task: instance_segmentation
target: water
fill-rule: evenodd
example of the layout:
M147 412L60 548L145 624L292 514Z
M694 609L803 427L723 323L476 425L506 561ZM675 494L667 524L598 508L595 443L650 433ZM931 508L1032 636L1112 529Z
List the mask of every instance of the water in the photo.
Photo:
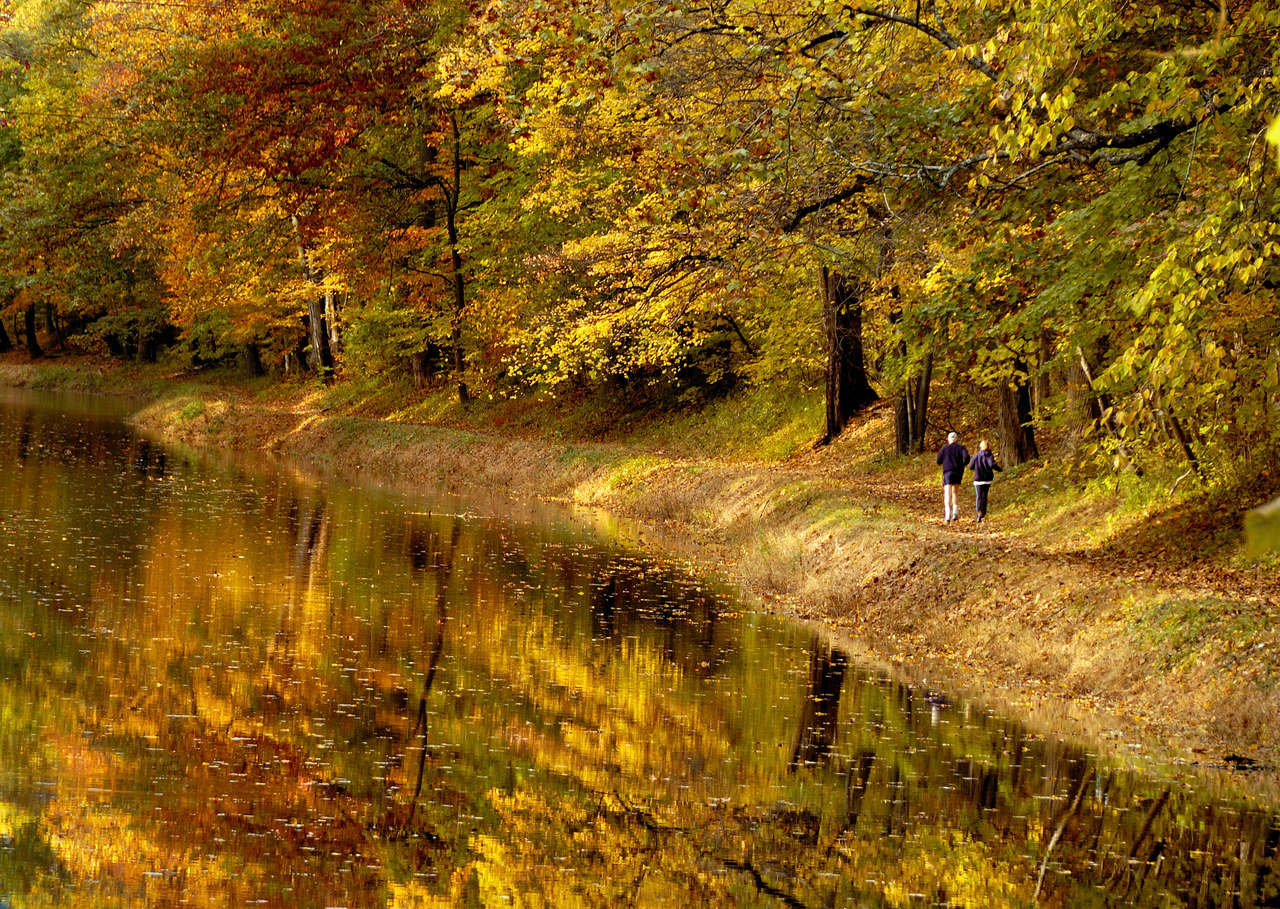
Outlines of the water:
M596 534L562 514L488 500L416 497L310 479L280 465L250 465L165 447L126 428L121 406L97 400L0 391L0 905L357 907L512 906L1280 906L1277 815L1239 796L1231 781L1187 772L1144 773L945 693L910 686L856 662L803 629L747 611L728 590Z

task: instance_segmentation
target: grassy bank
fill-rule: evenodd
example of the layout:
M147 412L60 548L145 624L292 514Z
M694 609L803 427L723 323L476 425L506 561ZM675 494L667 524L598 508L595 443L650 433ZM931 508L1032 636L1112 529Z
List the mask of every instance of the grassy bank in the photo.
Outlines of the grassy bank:
M934 458L892 456L891 409L870 411L835 444L814 451L818 401L805 405L749 394L696 411L621 415L606 402L478 402L464 411L447 399L382 387L290 385L77 364L47 367L0 363L0 384L131 394L149 401L138 420L144 427L186 443L274 451L346 473L417 485L481 485L604 508L676 529L706 561L760 597L767 608L819 622L882 658L920 667L964 686L1022 701L1053 704L1082 716L1099 708L1166 738L1192 760L1235 753L1273 763L1280 747L1280 631L1273 620L1280 610L1276 559L1249 559L1241 540L1241 514L1273 493L1264 480L1206 491L1165 476L1066 476L1052 460L1007 471L992 492L993 514L985 524L942 524Z

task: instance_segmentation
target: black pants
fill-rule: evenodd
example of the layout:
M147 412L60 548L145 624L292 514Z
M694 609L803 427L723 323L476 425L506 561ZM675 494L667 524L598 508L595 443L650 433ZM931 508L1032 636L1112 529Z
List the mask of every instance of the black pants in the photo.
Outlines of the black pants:
M987 483L975 484L976 506L976 511L978 519L982 519L986 516L988 500L988 493L991 485Z

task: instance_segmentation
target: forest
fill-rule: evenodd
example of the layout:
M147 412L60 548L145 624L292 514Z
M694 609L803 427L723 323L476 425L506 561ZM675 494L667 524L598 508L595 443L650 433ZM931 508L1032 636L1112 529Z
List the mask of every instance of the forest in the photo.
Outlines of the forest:
M617 2L598 0L5 0L0 58L0 351L25 349L32 358L79 352L333 380L346 374L450 392L462 404L477 397L558 396L609 388L628 401L690 406L749 385L825 399L825 441L872 401L894 402L899 453L925 446L938 394L961 390L999 416L999 448L1007 464L1037 457L1037 436L1076 439L1098 462L1133 471L1155 463L1211 482L1266 463L1280 438L1275 154L1266 135L1278 109L1273 59L1280 44L1280 10L1265 2L976 0Z

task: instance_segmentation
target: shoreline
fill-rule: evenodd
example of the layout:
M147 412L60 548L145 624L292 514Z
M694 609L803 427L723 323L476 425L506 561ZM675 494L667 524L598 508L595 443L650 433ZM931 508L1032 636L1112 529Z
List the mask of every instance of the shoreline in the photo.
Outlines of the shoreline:
M849 651L917 678L1023 712L1058 717L1093 739L1118 742L1137 736L1163 744L1171 761L1214 767L1239 757L1258 767L1277 765L1280 639L1265 628L1280 609L1273 581L1257 577L1232 600L1233 576L1208 588L1187 570L1074 546L1047 546L990 518L985 525L944 525L934 506L930 465L916 465L916 477L893 492L850 467L852 438L780 463L680 457L604 443L563 443L354 416L318 405L318 389L300 386L265 402L233 387L204 386L163 393L134 416L139 428L194 447L272 452L345 477L365 476L387 485L422 488L472 486L596 509L655 528L650 540L737 585L766 612L811 623ZM1227 603L1223 611L1249 619L1248 649L1233 653L1206 652L1178 628L1176 604ZM1146 603L1170 612L1168 635L1145 619ZM0 384L25 385L21 368L0 368Z

